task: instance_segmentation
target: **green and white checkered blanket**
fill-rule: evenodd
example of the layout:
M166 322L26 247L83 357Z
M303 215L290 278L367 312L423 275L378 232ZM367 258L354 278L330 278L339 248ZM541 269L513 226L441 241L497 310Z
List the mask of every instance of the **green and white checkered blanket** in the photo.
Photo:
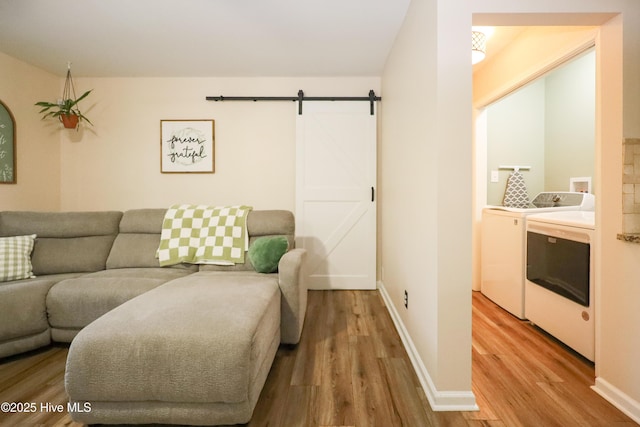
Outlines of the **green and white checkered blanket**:
M179 263L231 265L244 262L245 252L248 248L247 217L253 207L247 206L214 207L202 205L174 205L167 210L163 222L160 245L157 254L161 266L173 265Z

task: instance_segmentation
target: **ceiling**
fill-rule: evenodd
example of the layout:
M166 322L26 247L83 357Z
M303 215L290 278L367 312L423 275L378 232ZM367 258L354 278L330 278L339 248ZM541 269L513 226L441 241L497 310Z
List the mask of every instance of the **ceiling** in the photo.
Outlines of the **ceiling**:
M285 0L1 0L0 5L0 51L57 75L64 76L70 61L75 77L110 77L301 76L379 76L405 16L410 0L329 0L315 1ZM473 67L478 69L527 27L497 27L487 43L487 59Z
M478 63L473 66L473 72L475 72L481 68L504 48L510 43L518 37L526 30L531 27L521 26L497 26L493 27L489 27L490 33L488 36L486 44L486 55L484 60Z
M0 51L55 74L64 75L70 61L75 77L196 76L379 76L411 0L332 0L312 1L288 0L1 0L0 5Z

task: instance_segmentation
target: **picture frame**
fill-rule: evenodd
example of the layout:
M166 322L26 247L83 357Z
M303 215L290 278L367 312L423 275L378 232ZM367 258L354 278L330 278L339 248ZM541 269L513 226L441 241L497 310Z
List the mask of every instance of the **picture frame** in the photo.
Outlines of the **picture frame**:
M215 124L213 119L200 119L186 120L160 120L160 159L161 173L215 173Z
M0 102L0 184L16 184L17 181L16 168L17 159L16 154L15 120L10 110L1 100Z

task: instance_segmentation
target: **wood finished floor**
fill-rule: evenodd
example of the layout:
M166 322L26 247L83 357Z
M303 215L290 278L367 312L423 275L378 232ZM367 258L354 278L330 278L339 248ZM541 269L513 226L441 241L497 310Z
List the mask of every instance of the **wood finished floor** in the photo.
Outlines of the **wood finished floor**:
M306 324L301 342L295 347L281 345L249 426L299 427L370 426L441 426L464 427L633 426L637 425L590 389L594 376L593 365L569 350L539 330L503 311L479 293L473 292L473 388L480 410L473 412L432 412L378 291L310 291ZM0 360L0 401L46 403L66 405L63 378L67 347L58 345L24 355ZM0 426L81 426L70 420L68 414L37 411L30 414L0 414Z

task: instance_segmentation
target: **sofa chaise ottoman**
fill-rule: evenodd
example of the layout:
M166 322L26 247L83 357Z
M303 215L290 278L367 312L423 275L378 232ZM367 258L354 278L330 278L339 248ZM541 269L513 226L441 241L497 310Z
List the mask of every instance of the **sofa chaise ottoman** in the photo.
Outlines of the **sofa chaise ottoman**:
M183 279L172 281L129 301L106 314L81 331L71 345L67 362L66 386L72 407L83 408L88 401L92 411L74 414L74 419L87 423L153 423L203 425L218 425L244 423L249 421L280 343L280 294L276 278L249 274L223 274L211 279L212 272L201 272Z
M307 290L300 280L305 251L294 247L294 217L289 211L251 211L246 219L250 250L269 238L287 239L290 248L279 260L276 272L258 273L249 259L233 266L180 264L162 268L156 256L165 209L138 209L124 212L0 212L0 237L37 234L31 259L36 277L0 282L0 358L46 345L52 341L71 342L65 375L65 387L70 399L70 414L76 422L106 424L146 424L150 423L206 425L246 423L250 418L280 343L295 344L299 341L306 312Z

